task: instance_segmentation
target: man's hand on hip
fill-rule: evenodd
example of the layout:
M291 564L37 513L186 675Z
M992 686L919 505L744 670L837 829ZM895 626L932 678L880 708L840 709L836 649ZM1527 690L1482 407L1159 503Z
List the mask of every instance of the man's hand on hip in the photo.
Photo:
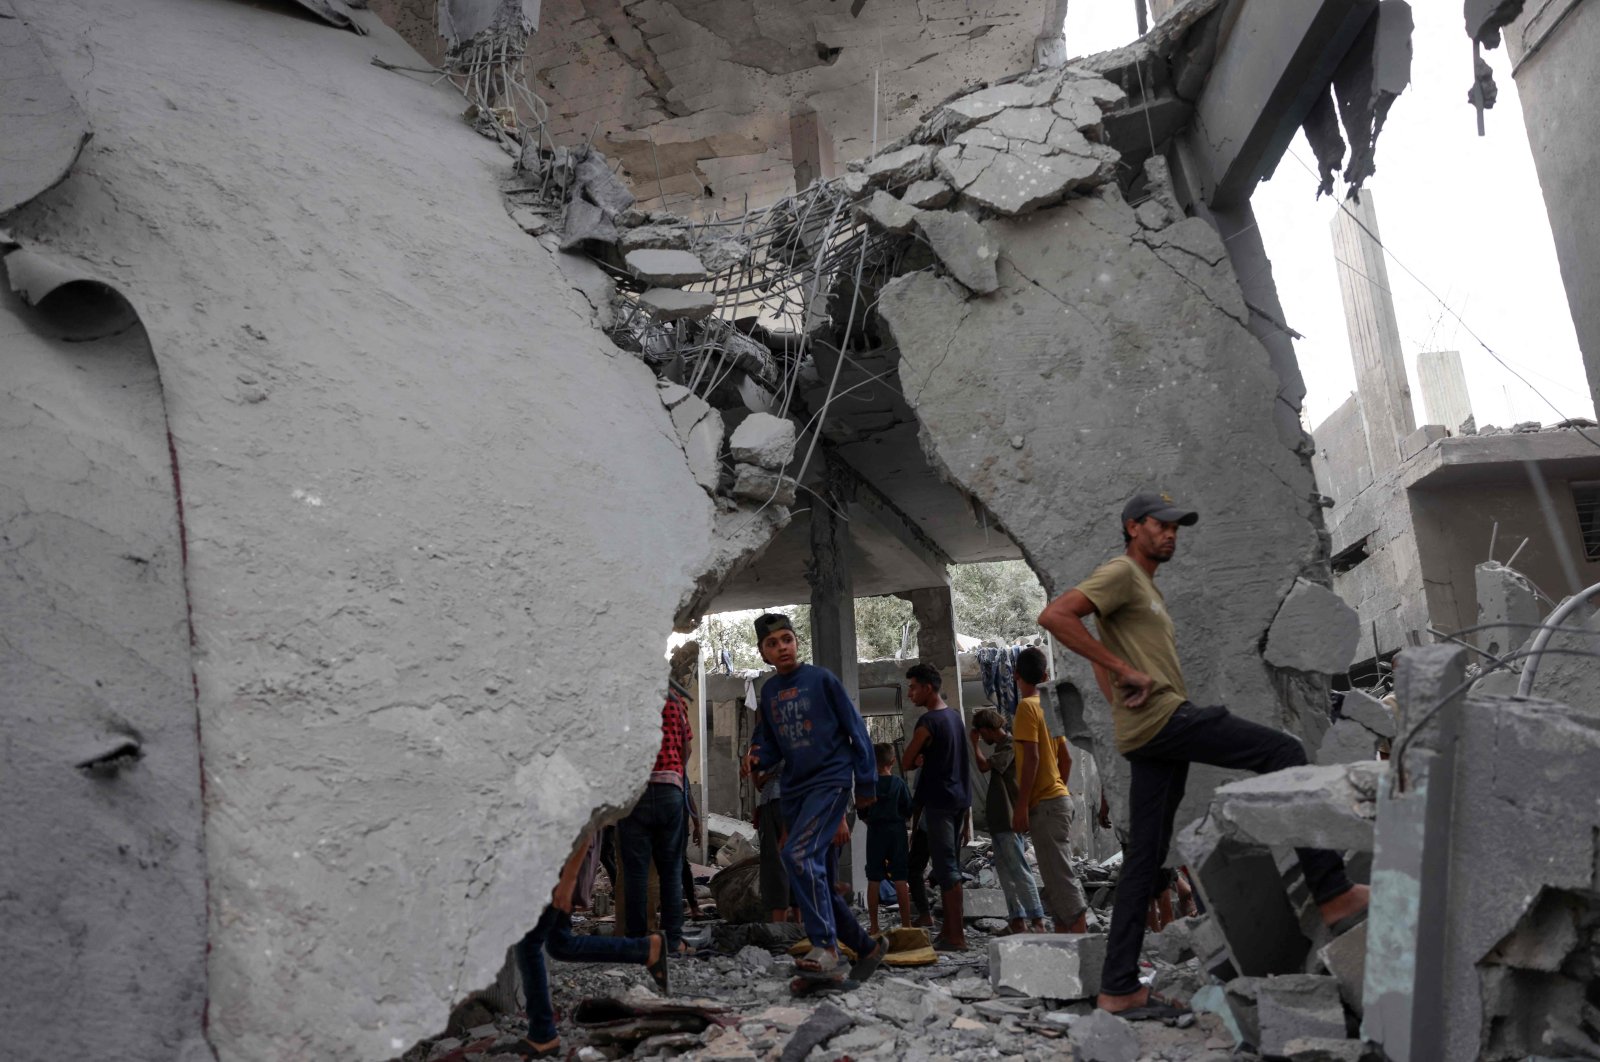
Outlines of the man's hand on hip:
M1117 682L1118 689L1122 693L1124 706L1129 709L1138 709L1143 707L1148 700L1155 681L1151 676L1130 668L1119 676Z

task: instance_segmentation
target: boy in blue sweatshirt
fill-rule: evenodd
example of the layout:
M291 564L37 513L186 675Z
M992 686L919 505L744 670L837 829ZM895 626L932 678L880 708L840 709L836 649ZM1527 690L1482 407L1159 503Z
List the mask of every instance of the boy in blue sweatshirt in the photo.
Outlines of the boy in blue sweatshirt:
M846 972L837 952L840 940L859 956L850 977L859 981L876 969L887 949L886 941L868 938L835 888L829 848L854 794L857 810L863 812L874 803L878 783L874 751L862 718L838 678L826 669L798 661L798 642L788 615L768 612L754 621L761 658L778 672L764 683L759 698L758 718L748 756L749 770L767 773L781 761L781 809L790 832L782 854L792 882L792 901L798 905L813 950L795 964L798 972L809 978L843 979Z

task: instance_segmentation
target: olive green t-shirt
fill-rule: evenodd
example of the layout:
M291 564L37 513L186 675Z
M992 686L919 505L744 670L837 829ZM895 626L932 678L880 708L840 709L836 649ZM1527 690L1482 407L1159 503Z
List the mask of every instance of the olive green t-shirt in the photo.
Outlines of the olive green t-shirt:
M1146 743L1160 731L1178 707L1188 699L1176 649L1174 628L1162 595L1149 575L1128 556L1119 556L1100 566L1076 588L1095 606L1100 640L1113 653L1155 681L1146 703L1138 709L1125 708L1121 691L1113 684L1113 723L1118 752L1127 753Z

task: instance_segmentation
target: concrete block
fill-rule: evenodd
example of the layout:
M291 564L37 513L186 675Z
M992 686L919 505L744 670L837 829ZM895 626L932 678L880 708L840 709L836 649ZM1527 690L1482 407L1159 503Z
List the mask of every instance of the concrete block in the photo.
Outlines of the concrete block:
M641 295L639 301L642 308L656 320L664 323L687 319L701 319L710 315L715 309L715 296L709 292L692 292L659 287L649 289Z
M1347 669L1355 656L1361 633L1359 615L1330 589L1298 577L1269 628L1264 660L1272 666L1323 674L1339 674Z
M1079 1062L1137 1062L1142 1053L1137 1035L1129 1022L1106 1011L1098 1009L1072 1023L1069 1036Z
M1263 1056L1281 1056L1290 1040L1312 1038L1341 1040L1346 1037L1345 1017L1336 980L1330 976L1296 974L1270 977L1241 977L1227 983L1226 996L1247 1042L1254 1044Z
M693 395L692 391L682 385L664 379L657 381L657 394L664 407L671 410Z
M1367 693L1357 690L1351 690L1345 694L1341 709L1342 716L1358 723L1379 736L1392 739L1398 732L1395 714L1385 703Z
M944 211L921 211L916 216L917 226L940 261L954 278L965 287L978 294L993 293L999 286L996 266L998 246L981 225L968 214Z
M1448 436L1449 432L1444 426L1430 424L1419 427L1401 441L1401 459L1405 460L1419 453L1434 443Z
M1147 934L1145 938L1145 951L1164 962L1176 965L1196 956L1194 934L1196 925L1210 921L1209 916L1176 919L1158 933Z
M1210 1013L1215 1015L1221 1020L1225 1033L1232 1039L1235 1050L1246 1043L1243 1029L1236 1014L1228 1002L1224 986L1211 983L1193 994L1190 999L1189 1006L1195 1013Z
M736 498L764 505L768 504L787 507L795 504L797 484L795 480L771 470L748 464L736 465L733 493Z
M1367 944L1367 923L1363 923L1337 937L1319 950L1318 954L1323 965L1337 981L1341 999L1346 1007L1357 1014L1361 1014Z
M1348 719L1339 719L1329 728L1317 750L1315 762L1320 765L1333 765L1366 761L1375 759L1378 736L1360 724Z
M1290 905L1278 867L1269 849L1225 835L1211 817L1182 830L1176 839L1184 860L1199 887L1213 923L1225 943L1225 954L1209 956L1205 964L1212 975L1286 973L1302 970L1311 945L1302 933L1297 915Z
M1388 772L1387 762L1373 760L1359 763L1295 767L1230 783L1217 789L1213 805L1213 817L1225 833L1265 846L1326 848L1340 850L1372 851L1378 785Z
M792 421L768 413L753 413L742 421L735 429L729 441L732 455L736 462L752 464L765 469L775 471L784 467L792 459L796 442L796 428Z
M954 189L943 178L936 177L913 182L901 195L902 202L921 209L937 209L945 206L955 197Z
M886 232L894 234L908 234L913 227L918 212L915 207L882 191L877 191L864 203L855 208L856 216Z
M1090 998L1099 992L1101 970L1105 955L1105 936L1098 934L1030 934L993 939L989 946L990 981L997 991L1023 996L1065 1000Z
M704 399L691 394L681 399L670 409L671 420L680 440L686 442L693 427L712 412L712 408Z
M933 155L936 149L932 146L919 144L883 153L867 161L863 171L871 188L901 188L927 176L931 171Z
M1004 892L997 888L969 888L963 890L963 912L966 919L986 918L999 919L1006 919L1009 914Z
M689 251L668 249L640 249L627 252L624 259L626 266L635 277L647 283L671 287L680 287L687 284L702 282L708 279L709 273L699 257Z

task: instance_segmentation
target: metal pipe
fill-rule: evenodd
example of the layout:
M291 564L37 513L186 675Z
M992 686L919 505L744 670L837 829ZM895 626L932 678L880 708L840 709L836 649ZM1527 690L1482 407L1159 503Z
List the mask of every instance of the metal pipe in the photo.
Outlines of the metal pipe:
M1565 620L1580 607L1586 604L1591 596L1600 593L1600 584L1595 584L1565 601L1544 621L1529 651L1529 658L1523 670L1516 696L1523 699L1530 696L1542 654L1554 632Z

